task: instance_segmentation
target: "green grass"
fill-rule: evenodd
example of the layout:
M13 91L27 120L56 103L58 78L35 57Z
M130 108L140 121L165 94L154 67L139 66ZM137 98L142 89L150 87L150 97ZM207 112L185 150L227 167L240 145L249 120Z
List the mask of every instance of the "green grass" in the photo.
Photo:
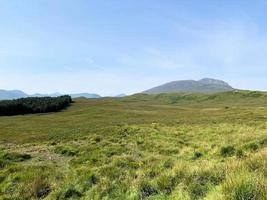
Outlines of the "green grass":
M176 199L184 200L188 199L251 200L261 200L266 199L267 175L267 94L261 92L239 91L214 94L169 94L151 95L139 94L125 98L85 99L76 99L72 106L61 112L55 113L5 117L0 117L0 199L123 199Z

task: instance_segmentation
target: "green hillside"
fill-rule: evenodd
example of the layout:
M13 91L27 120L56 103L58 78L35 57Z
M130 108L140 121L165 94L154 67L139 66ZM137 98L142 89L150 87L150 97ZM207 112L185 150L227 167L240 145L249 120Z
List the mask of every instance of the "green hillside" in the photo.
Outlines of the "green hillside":
M265 200L267 196L267 93L247 91L231 91L217 94L157 94L153 95L141 94L119 98L87 99L83 98L75 99L73 104L62 112L41 114L33 114L0 118L0 199L49 199L53 200L58 199L163 199L194 200L198 199L215 200Z

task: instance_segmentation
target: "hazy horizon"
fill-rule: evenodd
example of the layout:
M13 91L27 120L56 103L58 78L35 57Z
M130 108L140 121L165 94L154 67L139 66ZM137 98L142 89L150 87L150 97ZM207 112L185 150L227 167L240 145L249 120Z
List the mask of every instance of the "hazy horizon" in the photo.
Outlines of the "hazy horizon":
M117 93L101 94L97 92L84 91L76 92L65 92L67 93L57 91L41 93L40 92L30 93L26 91L18 89L10 89L6 91L9 91L16 90L24 92L29 95L34 95L38 94L45 95L52 95L61 94L59 95L68 94L81 94L86 93L91 94L95 94L99 95L103 97L113 96L122 95L131 95L143 92L148 89L151 89L158 86L163 85L166 83L172 82L175 81L185 81L192 80L194 79L188 79L184 80L173 80L168 82L160 83L162 84L152 86L151 88L147 88L143 90L132 93L124 93L126 92ZM238 88L234 87L230 84L228 84L234 88L234 89L247 90L249 90L246 88ZM265 92L267 90L261 90L253 89L256 91L261 91ZM212 78L210 77L203 77L206 78ZM0 88L1 91L1 89L5 90L6 89ZM198 80L194 80L197 81L201 79L199 79Z
M24 1L0 1L0 72L1 76L0 89L10 90L15 89L31 94L38 93L79 93L83 92L96 93L105 96L123 93L130 94L136 93L170 81L191 79L198 80L206 77L224 80L236 89L267 90L267 73L266 69L267 61L267 28L266 16L267 2L262 0L250 2L239 1L213 1L209 0L199 1L195 0L181 2L172 0L162 1L156 0L140 1L121 0L77 1L36 1L30 0Z

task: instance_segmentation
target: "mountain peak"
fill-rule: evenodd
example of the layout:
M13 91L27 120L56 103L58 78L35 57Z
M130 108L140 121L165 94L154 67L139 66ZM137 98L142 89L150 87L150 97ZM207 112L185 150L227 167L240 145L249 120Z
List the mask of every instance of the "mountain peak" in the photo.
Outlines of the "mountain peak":
M164 84L145 91L143 92L146 93L150 94L167 93L188 92L199 93L213 93L217 92L230 91L234 89L227 83L221 80L214 79L210 78L205 78L197 81L193 80L187 80L175 81L169 82Z
M205 84L214 84L227 86L231 87L229 84L224 81L216 79L210 78L204 78L198 81L199 82Z

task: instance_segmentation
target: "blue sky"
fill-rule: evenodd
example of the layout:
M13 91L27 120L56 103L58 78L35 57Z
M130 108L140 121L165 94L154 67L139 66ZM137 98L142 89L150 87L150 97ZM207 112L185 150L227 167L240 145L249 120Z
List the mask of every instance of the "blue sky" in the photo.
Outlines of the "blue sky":
M11 0L0 0L0 89L19 89L31 93L39 92L43 93L60 92L64 93L91 92L107 95L122 93L132 94L169 81L184 79L199 79L205 77L210 77L225 80L237 88L267 90L267 1L263 0L248 1L240 0L182 0L74 0L37 0Z

